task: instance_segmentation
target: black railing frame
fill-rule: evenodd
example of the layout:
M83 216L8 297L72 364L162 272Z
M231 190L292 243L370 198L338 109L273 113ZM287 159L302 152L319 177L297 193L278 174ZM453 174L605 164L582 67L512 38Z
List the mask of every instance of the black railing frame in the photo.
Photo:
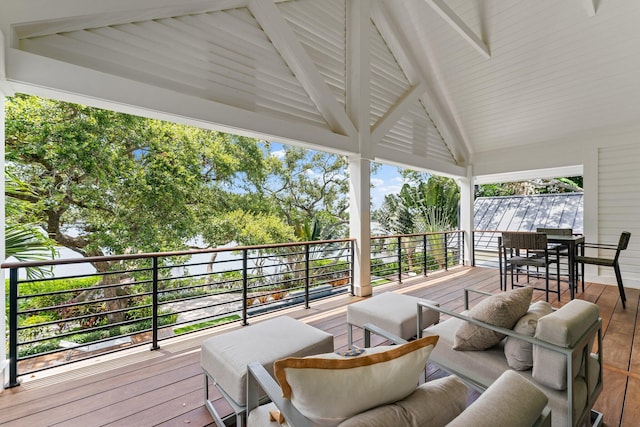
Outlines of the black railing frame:
M161 326L160 318L182 312L161 313L163 305L174 301L170 299L165 300L161 298L161 293L179 291L179 289L165 289L160 282L171 279L160 275L160 270L172 267L168 266L160 266L160 259L174 256L191 255L201 253L226 252L230 249L210 249L208 250L183 251L160 253L138 254L132 254L101 257L91 257L43 262L36 261L17 263L6 263L1 267L9 269L10 283L9 299L9 378L8 387L13 387L20 384L18 367L19 357L18 347L24 343L18 343L19 321L19 315L24 314L18 311L20 298L19 293L19 272L21 268L34 267L41 265L60 265L80 263L93 263L107 260L112 261L119 261L151 258L151 268L145 267L147 271L151 270L151 280L143 280L135 284L147 283L151 285L151 292L145 294L151 296L151 304L143 306L151 309L151 328L137 331L142 332L150 332L150 344L151 350L159 350L159 333ZM349 274L348 281L343 286L349 285L348 289L351 295L355 295L355 238L325 241L296 242L272 245L262 245L232 248L232 250L242 254L241 278L231 280L235 282L242 281L241 325L249 325L249 283L256 278L249 276L249 261L252 251L285 247L303 246L304 250L299 252L299 256L304 254L304 268L297 268L304 276L304 308L309 310L311 298L310 292L312 267L311 266L312 245L316 246L327 243L331 245L344 242L349 242L349 247L343 246L342 251L347 250L344 274ZM449 256L448 235L452 233L458 233L458 239L463 232L458 230L450 231L394 236L376 236L396 239L397 245L398 283L402 284L403 272L402 262L403 258L403 246L415 244L418 249L421 243L423 247L422 261L422 272L426 278L429 269L428 260L428 235L439 234L445 239L444 252L445 263L444 268L448 270ZM116 325L111 325L86 328L86 332L95 331ZM88 277L96 274L107 275L116 273L112 272L101 272L88 275L83 274L77 277ZM103 315L120 312L126 309L118 309L111 312L102 312ZM131 336L137 332L125 332L121 336ZM109 337L101 340L89 341L96 343L109 340ZM80 315L78 319L92 317L89 315ZM86 344L80 344L69 349L79 348ZM105 289L114 285L99 286ZM457 249L464 253L464 246ZM186 279L199 275L187 275ZM148 341L134 345L146 345ZM29 373L48 368L39 368ZM113 352L119 350L109 350L104 353ZM228 290L229 294L238 291ZM122 323L132 323L133 320ZM117 273L129 272L125 270ZM464 234L461 239L464 243ZM184 289L191 288L187 285ZM45 339L53 339L53 336ZM77 276L66 276L70 278ZM35 295L26 295L30 297ZM411 255L410 251L407 256Z
M297 254L304 255L304 268L298 272L305 274L303 304L306 309L310 308L311 266L311 253L323 253L323 250L312 250L311 246L317 247L328 244L330 248L337 243L348 243L348 247L344 245L339 251L347 250L344 273L348 275L348 291L354 294L354 238L321 241L295 242L281 244L238 247L231 249L217 249L182 251L161 253L136 254L43 261L5 263L1 266L9 270L9 311L8 315L9 331L9 352L8 356L9 380L5 387L14 387L19 385L19 346L61 337L72 336L77 332L69 332L31 341L19 342L19 330L28 328L19 327L19 316L44 309L60 309L84 306L94 302L79 302L72 304L64 304L19 312L20 291L19 286L21 282L19 275L20 269L30 267L93 263L103 261L118 261L151 258L151 267L113 272L99 272L74 276L64 276L68 278L102 276L129 272L147 271L151 272L151 279L136 281L137 285L151 284L151 292L136 293L135 297L151 295L151 304L143 305L137 308L150 308L151 314L146 319L151 321L151 327L143 330L123 333L119 337L133 336L135 333L150 332L150 340L133 346L149 344L152 351L160 348L159 343L160 319L173 314L161 312L160 294L170 290L160 290L160 282L171 278L161 278L159 273L161 269L174 268L170 266L160 266L159 258L217 252L242 251L242 278L237 280L242 280L242 325L248 325L249 312L248 308L249 274L249 251L272 248L295 247L303 247ZM134 323L141 319L87 328L82 332L91 332ZM25 296L33 297L81 291L86 289L77 288L72 290L64 290ZM94 314L82 315L65 318L65 321L88 319L97 316ZM52 353L57 353L64 350L49 350L24 358L27 359ZM126 312L128 307L99 313L105 315ZM87 288L88 289L108 289L118 285L110 284ZM332 255L325 259L342 260L342 255ZM95 344L110 340L110 337L91 341ZM118 297L100 298L100 302L112 301ZM67 349L72 350L87 345L80 343ZM25 373L30 373L50 368L45 366ZM330 283L331 273L326 273L326 280ZM324 275L314 275L324 281ZM119 350L110 350L99 355L112 352ZM173 322L174 326L188 322L177 323ZM188 275L184 278L199 275Z
M14 387L20 384L17 377L18 369L18 345L17 347L18 336L18 268L10 269L10 327L9 340L10 344L9 355L10 360L9 387Z

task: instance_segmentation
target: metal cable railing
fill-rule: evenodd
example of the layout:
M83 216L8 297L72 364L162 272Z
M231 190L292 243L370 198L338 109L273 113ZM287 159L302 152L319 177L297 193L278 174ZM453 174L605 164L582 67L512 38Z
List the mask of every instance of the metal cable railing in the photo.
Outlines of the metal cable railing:
M379 284L388 281L397 281L402 283L403 278L414 276L420 274L426 276L429 271L446 270L451 266L464 264L464 232L459 230L437 232L384 236L371 236L371 266L372 284Z
M162 340L232 322L246 325L252 317L298 305L309 308L312 301L342 293L354 292L354 239L334 240L157 253L94 257L37 262L5 263L1 267L9 270L8 317L10 373L9 387L19 384L18 377L62 365L141 345L148 345L157 350ZM402 280L411 276L462 264L464 257L464 233L460 231L371 237L371 271L373 284ZM27 279L25 269L31 267L53 268L54 275L43 279ZM107 271L96 271L95 265Z
M347 292L353 293L353 239L331 240L191 251L81 258L41 262L6 263L1 266L9 270L9 330L10 386L17 386L19 376L135 346L150 344L152 349L157 349L161 340L235 321L247 324L250 318L266 312L280 310L295 305L303 305L308 308L313 300ZM30 267L53 267L67 266L66 270L82 270L94 265L108 266L108 271L57 274L43 279L27 279L24 270Z

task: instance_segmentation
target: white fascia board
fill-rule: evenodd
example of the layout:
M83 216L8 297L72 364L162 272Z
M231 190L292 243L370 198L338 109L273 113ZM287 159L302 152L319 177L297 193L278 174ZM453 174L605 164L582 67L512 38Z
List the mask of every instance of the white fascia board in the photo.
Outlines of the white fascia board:
M410 169L417 171L422 171L431 173L437 175L453 178L462 178L467 176L467 168L435 159L402 152L381 146L377 146L374 161Z
M587 136L581 137L570 137L563 139L535 143L475 153L473 163L473 173L475 177L490 176L499 176L503 174L511 174L526 171L562 170L564 167L569 169L554 176L576 176L582 173L575 173L585 162L586 157L590 149Z
M247 6L247 0L219 0L215 1L205 0L96 0L2 0L0 7L0 18L3 22L14 26L16 33L20 38L44 35L67 31L72 31L109 25L113 25L201 13L232 9Z
M478 185L485 184L491 184L509 182L516 182L534 179L548 179L561 177L578 176L582 176L584 169L582 165L573 165L569 166L553 168L519 171L478 176L474 176L474 184Z
M357 139L337 134L323 128L253 112L189 95L66 63L10 48L7 57L7 79L17 91L133 114L201 127L223 132L292 144L347 155L357 153Z

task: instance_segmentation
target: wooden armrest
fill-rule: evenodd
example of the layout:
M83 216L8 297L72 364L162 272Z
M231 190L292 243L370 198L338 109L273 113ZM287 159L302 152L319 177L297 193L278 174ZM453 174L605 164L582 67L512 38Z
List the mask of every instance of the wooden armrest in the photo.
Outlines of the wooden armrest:
M264 391L272 402L274 403L291 427L312 427L311 421L300 413L293 405L290 400L283 398L281 389L277 382L273 379L260 363L256 362L250 362L247 367L247 417L252 409L258 408L259 402L260 390Z

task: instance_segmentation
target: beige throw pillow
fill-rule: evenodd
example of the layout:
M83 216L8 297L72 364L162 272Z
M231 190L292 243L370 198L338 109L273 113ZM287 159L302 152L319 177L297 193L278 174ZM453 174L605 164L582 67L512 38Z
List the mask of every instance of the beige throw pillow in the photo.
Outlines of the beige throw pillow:
M296 408L316 425L323 426L336 426L344 420L369 409L400 400L414 392L431 351L437 342L438 336L429 336L398 346L381 346L367 349L363 355L352 357L345 357L332 353L302 358L288 358L276 361L274 365L274 374L280 385L285 399L289 399Z
M393 403L377 407L361 413L342 422L338 427L385 427L408 426L445 426L461 413L466 407L468 389L460 379L454 375L433 380L420 385L410 396Z
M533 287L523 287L493 295L481 301L468 312L468 316L495 326L512 329L516 323L527 311L531 302ZM506 336L497 332L465 322L456 331L453 350L485 350L495 345Z
M508 364L512 369L519 370L527 370L533 367L533 344L512 337L508 337L504 347L505 356ZM553 312L553 307L547 302L543 301L539 301L531 305L529 309L525 315L519 319L513 329L514 332L524 335L532 337L534 336L539 319L544 316Z

